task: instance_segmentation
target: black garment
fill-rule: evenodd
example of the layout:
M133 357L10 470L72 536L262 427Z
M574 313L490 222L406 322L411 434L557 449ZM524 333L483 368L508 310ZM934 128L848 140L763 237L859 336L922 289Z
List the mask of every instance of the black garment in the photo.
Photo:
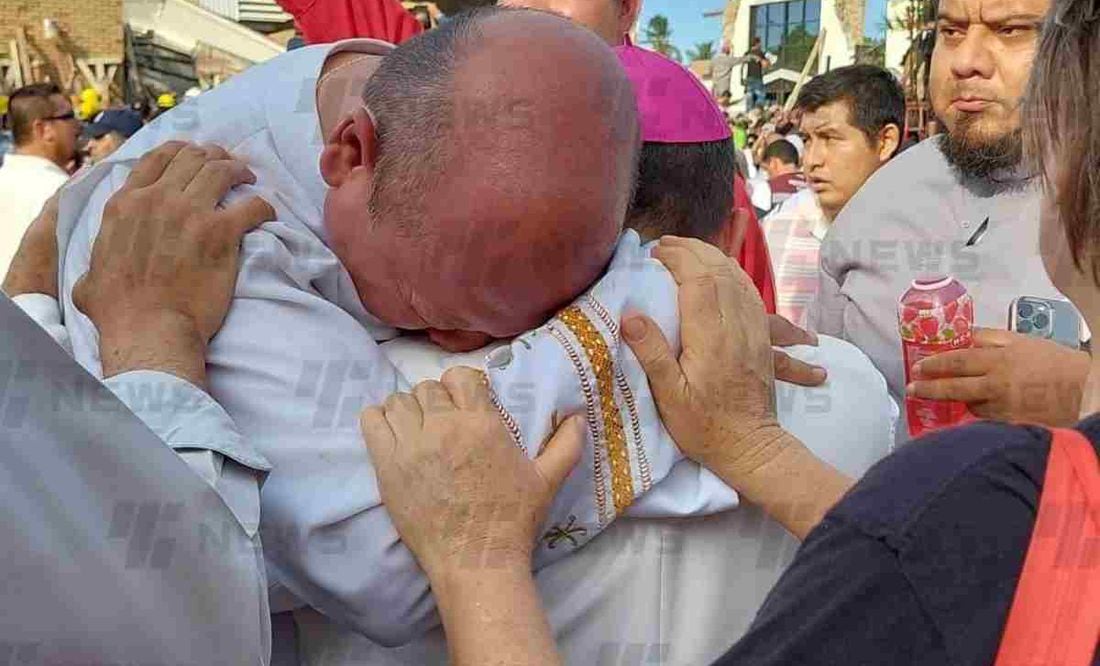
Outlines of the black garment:
M903 448L874 467L808 536L797 556L768 597L745 637L716 663L720 665L846 665L992 665L1030 541L1050 449L1050 432L1041 428L981 423L930 435ZM1100 439L1100 416L1095 415L1077 426L1095 445Z
M763 80L763 70L762 63L757 58L764 58L763 49L759 48L751 49L744 55L749 56L757 56L745 64L746 69L744 77L746 81Z

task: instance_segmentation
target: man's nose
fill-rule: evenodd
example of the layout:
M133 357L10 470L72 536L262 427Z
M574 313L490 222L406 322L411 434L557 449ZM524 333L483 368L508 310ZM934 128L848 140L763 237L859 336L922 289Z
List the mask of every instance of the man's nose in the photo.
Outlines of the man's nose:
M952 53L951 68L954 77L958 79L981 78L986 79L993 77L995 66L991 47L995 37L983 26L972 26Z
M810 142L806 147L803 159L803 167L805 172L808 173L816 169L824 166L825 158L825 150L820 146L820 142Z

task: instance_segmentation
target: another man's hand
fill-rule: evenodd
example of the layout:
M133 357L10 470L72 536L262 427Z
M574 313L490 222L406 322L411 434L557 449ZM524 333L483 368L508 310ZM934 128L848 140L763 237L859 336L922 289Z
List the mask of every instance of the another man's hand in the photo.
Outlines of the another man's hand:
M685 455L699 462L740 493L744 499L758 505L801 540L850 487L852 481L817 458L802 443L779 427L774 400L773 359L763 302L747 275L715 247L694 240L664 238L652 254L667 266L679 284L680 328L683 351L677 360L658 326L643 316L630 316L623 321L622 332L646 372L662 421Z
M1058 427L1070 427L1079 420L1081 399L1089 368L1089 356L1053 342L1002 330L975 328L973 348L943 353L923 360L916 367L916 378L906 390L912 397L964 401L972 413L982 418L1014 422L1026 422Z
M484 567L529 570L533 548L555 494L579 459L585 440L584 420L578 416L565 420L535 460L530 460L512 441L490 399L483 373L469 368L454 368L444 373L441 382L421 382L411 394L399 393L390 397L383 406L364 410L360 423L378 479L381 496L400 535L434 583L466 573L482 576Z
M57 276L58 268L58 254L56 236L60 191L49 199L36 219L27 229L13 258L2 286L2 291L11 297L24 294L39 293L58 298Z
M136 369L162 369L202 387L205 383L205 346L220 327L230 303L236 282L240 242L245 233L274 218L273 208L257 197L218 211L217 206L233 186L254 182L253 173L221 148L169 142L145 155L135 166L123 187L110 198L104 210L101 229L93 246L89 271L74 285L72 302L95 323L100 335L101 358L105 377Z
M677 360L661 330L648 318L638 315L627 316L622 325L623 335L647 374L663 422L685 455L713 470L751 466L761 432L779 433L774 396L773 357L764 305L752 281L737 264L712 245L691 239L664 237L651 254L668 268L679 286L682 352Z
M808 387L820 386L827 378L827 372L825 368L808 364L778 350L773 350L775 378L777 380ZM781 347L804 345L818 346L817 335L792 324L789 320L774 314L768 316L771 345Z

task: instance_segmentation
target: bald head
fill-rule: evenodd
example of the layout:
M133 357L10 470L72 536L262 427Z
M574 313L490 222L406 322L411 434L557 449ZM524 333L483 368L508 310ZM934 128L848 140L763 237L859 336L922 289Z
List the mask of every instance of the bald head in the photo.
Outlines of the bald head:
M507 337L535 327L591 284L607 265L631 198L639 144L635 105L630 84L610 49L594 34L550 13L521 9L491 8L460 16L442 28L411 40L389 55L364 90L377 138L368 210L370 233L339 233L345 221L327 219L335 247L350 269L368 308L397 327L481 332L496 337ZM385 281L401 284L404 304L373 296ZM371 249L369 255L347 250L351 245ZM379 275L380 257L385 257L385 275Z
M635 24L641 8L642 0L500 0L501 4L517 7L524 7L549 11L559 14L593 31L609 44L615 46L622 44L625 37Z

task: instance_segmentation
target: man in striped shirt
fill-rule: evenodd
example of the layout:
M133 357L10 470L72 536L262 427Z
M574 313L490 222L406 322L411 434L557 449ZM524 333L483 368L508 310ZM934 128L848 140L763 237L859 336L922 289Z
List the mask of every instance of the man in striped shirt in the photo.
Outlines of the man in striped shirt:
M776 279L777 313L797 324L805 325L805 311L817 291L819 255L821 244L835 217L869 177L898 152L905 113L904 95L895 78L888 71L869 65L858 65L837 69L809 81L800 93L796 106L802 113L800 131L806 146L802 169L810 187L790 196L763 221Z

